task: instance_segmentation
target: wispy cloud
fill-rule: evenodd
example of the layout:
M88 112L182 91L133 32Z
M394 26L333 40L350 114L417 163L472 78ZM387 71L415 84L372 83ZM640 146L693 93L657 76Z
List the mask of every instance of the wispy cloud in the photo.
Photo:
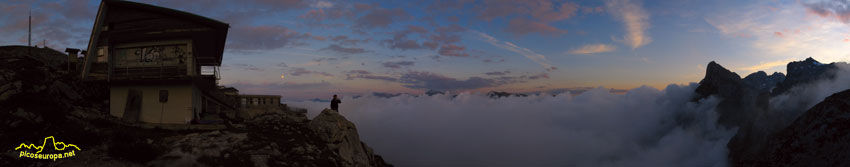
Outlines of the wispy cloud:
M376 8L369 13L355 20L355 27L364 28L371 28L386 27L396 22L401 21L408 20L412 18L405 10L401 9L388 9Z
M584 55L591 54L609 52L616 50L616 47L611 45L601 44L589 44L569 51L569 53L574 54L586 54Z
M564 20L574 17L581 8L578 4L567 2L554 2L547 0L517 1L507 0L489 0L484 1L473 7L472 11L477 12L477 18L486 21L491 21L500 18L509 18L512 16L518 16L510 19L508 26L504 31L517 35L524 35L536 33L543 35L554 34L556 35L565 33L568 31L549 25L554 22Z
M747 38L753 54L761 55L772 60L795 60L810 57L826 62L847 61L847 51L850 47L844 41L847 37L847 24L830 17L823 18L818 15L812 18L812 6L794 2L777 5L775 10L745 6L741 8L750 8L754 10L740 10L734 9L718 12L705 18L705 21L715 28L719 32L727 36L736 38L740 37Z
M449 45L445 45L441 46L438 52L439 54L444 56L461 57L468 57L469 55L470 54L463 52L467 49L463 46L460 46L452 44L447 44Z
M622 39L618 39L635 49L648 44L653 41L646 31L650 26L649 20L651 16L644 10L639 2L633 2L636 0L608 0L606 3L607 10L610 14L623 23L627 34Z
M484 73L487 75L496 75L498 76L510 74L510 71L492 71L494 72L490 72Z
M286 27L276 25L270 26L262 25L264 26L236 26L230 31L233 35L229 35L227 47L230 49L245 50L268 50L282 48L292 46L307 45L303 40L311 37L310 33L300 33Z
M232 64L232 66L238 69L244 70L257 71L266 71L263 69L250 64Z
M383 67L391 68L393 69L397 69L408 66L412 66L416 63L415 62L409 61L398 61L394 62L386 62L382 63Z
M842 0L826 0L828 1L823 1L815 3L805 3L803 4L807 9L808 12L818 15L822 17L828 17L826 18L832 17L844 23L850 23L850 1Z
M351 48L344 47L334 44L332 44L328 46L328 47L320 49L320 51L324 51L327 50L332 51L343 54L359 54L369 52L369 51L362 48L351 47Z
M428 72L421 72L413 71L402 75L399 81L404 84L404 87L415 89L420 89L447 90L451 91L458 90L469 90L496 86L505 84L494 79L489 79L478 77L469 77L468 79L464 80L453 78L439 74Z
M303 68L297 68L290 70L290 75L294 76L311 75L317 75L325 77L333 77L333 75L329 73L325 72L315 71L307 70Z
M545 23L541 22L534 21L522 18L515 18L510 20L506 29L504 30L507 32L518 35L524 35L534 33L558 35L567 33L567 30L563 30Z
M789 62L793 60L788 59L790 60L783 60L768 62L764 62L756 65L738 68L739 69L743 71L747 71L751 72L769 69L774 67L786 65Z
M326 1L319 0L309 6L316 8L332 8L334 5L334 3Z
M346 80L361 79L377 80L384 81L394 82L398 80L397 78L389 76L375 75L374 76L371 72L364 70L352 70L346 73Z
M481 32L470 30L470 32L474 33L480 37L486 42L494 46L499 47L503 49L509 50L518 54L522 55L540 65L548 71L558 69L555 67L553 67L544 55L536 53L531 50L526 48L520 47L512 43L505 41L501 41L491 36Z

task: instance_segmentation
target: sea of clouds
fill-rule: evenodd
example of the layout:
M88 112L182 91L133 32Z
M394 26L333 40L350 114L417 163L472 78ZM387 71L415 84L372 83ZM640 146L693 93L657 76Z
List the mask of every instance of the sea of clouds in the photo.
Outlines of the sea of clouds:
M726 128L716 124L717 114L714 110L720 99L712 97L695 102L691 101L698 84L692 83L688 85L670 85L662 90L649 87L641 87L630 90L624 94L611 93L609 89L599 87L577 95L567 93L555 95L543 94L524 97L491 98L485 94L473 93L461 93L456 95L417 96L405 95L389 98L366 96L357 98L343 97L340 107L341 114L356 124L362 140L373 148L389 162L398 166L644 166L728 166L726 143L737 133L737 128ZM784 94L771 97L769 110L754 121L762 121L777 130L782 128L810 108L830 95L850 88L850 64L837 63L836 77L796 86ZM289 105L308 109L308 116L312 118L330 105L326 102L300 101L285 101Z
M726 144L736 131L716 125L717 114L713 110L719 100L710 98L695 102L690 102L697 84L685 85L670 85L663 90L647 87L634 88L623 94L614 94L605 88L597 88L578 95L561 94L554 96L545 94L523 97L491 98L485 94L461 93L455 97L451 95L417 96L404 95L390 98L368 96L357 98L343 98L340 107L341 114L356 124L362 140L392 164L400 166L727 166ZM312 118L330 104L323 102L304 101L300 102L285 102L290 105L309 109L308 116Z

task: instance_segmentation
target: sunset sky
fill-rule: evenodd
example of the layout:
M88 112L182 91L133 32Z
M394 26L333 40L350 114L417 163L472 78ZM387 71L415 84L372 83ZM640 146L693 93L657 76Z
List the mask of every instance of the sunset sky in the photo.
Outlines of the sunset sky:
M227 1L221 0L199 0L187 1L155 0L140 2L190 12L230 24L222 69L220 84L237 87L242 93L282 95L284 99L328 98L333 93L349 96L373 92L421 93L429 89L458 92L465 91L485 92L490 91L526 92L603 86L607 88L628 89L645 85L662 89L668 84L699 82L709 61L715 61L743 76L759 70L784 72L787 62L812 57L822 62L850 61L850 4L843 1L806 1L673 0L655 1L623 0L589 1L485 0L440 1L436 0L408 1L260 0ZM0 5L0 45L26 45L27 11L32 9L33 39L41 47L45 40L49 47L59 50L86 47L99 1L51 1L5 0Z

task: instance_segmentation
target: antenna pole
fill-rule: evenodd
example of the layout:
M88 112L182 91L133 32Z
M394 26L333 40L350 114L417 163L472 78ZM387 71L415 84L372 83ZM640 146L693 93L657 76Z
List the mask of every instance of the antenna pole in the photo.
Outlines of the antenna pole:
M31 18L31 8L29 12L28 28L28 45L29 47L33 46L31 44L31 22L32 24L31 20L32 16Z
M31 46L31 8L29 9L28 28L28 53L31 57L32 44Z

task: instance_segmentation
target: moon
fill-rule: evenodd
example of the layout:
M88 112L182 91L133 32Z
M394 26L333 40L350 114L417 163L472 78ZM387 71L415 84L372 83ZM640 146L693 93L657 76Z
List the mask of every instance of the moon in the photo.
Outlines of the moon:
M280 78L283 79L285 78L284 74L281 74Z

